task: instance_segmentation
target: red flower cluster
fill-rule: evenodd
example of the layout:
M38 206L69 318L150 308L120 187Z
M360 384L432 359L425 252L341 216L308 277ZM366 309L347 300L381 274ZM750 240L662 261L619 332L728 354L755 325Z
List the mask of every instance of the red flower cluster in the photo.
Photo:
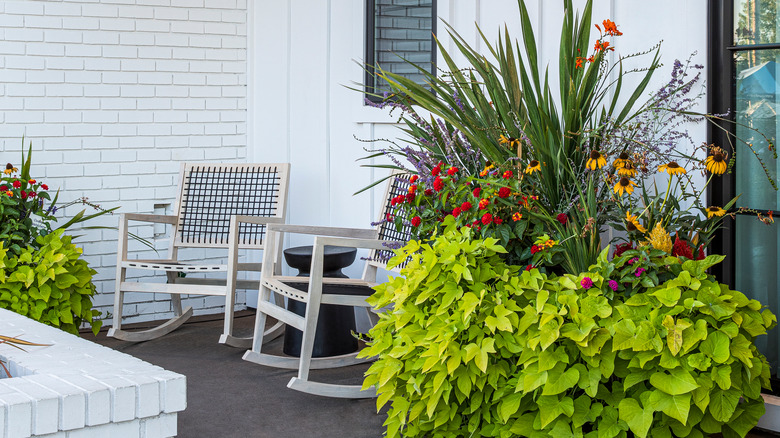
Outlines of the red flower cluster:
M625 251L634 249L632 243L630 242L626 242L621 244L616 245L613 257L618 257L622 255Z
M443 188L443 180L439 177L437 176L433 184L434 190L439 191L441 191Z
M556 216L556 220L562 224L562 225L566 225L566 224L568 221L568 217L565 213L561 213Z
M414 216L411 220L411 225L415 227L419 227L421 223L421 218L418 216Z
M509 195L510 197L511 192L510 188L506 187L502 187L499 189L498 196L501 198L507 198Z
M680 239L677 233L673 245L672 252L672 256L685 257L689 259L694 260L694 256L693 252L694 250L687 242ZM698 254L695 256L695 260L700 260L705 258L704 251L704 245L701 245L698 250Z

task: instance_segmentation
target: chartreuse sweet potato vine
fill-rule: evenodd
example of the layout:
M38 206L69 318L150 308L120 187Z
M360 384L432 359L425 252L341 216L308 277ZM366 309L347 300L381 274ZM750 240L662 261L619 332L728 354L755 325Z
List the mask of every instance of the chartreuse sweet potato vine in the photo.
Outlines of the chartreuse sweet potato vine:
M373 340L361 355L379 357L367 372L363 386L377 385L379 407L391 402L386 423L388 437L479 437L640 437L703 436L720 432L726 437L745 436L764 412L760 389L768 386L769 368L765 358L758 353L753 340L776 324L776 317L759 303L717 282L705 270L723 259L714 255L699 261L682 261L675 257L660 258L656 252L633 252L609 262L605 250L588 273L555 277L505 264L499 254L506 252L494 239L472 240L470 229L457 230L451 226L429 243L412 242L399 252L398 262L411 253L414 259L397 278L378 286L370 301L376 308L391 306L369 334Z
M90 324L95 335L103 324L99 318L100 312L92 308L92 297L95 293L95 287L91 280L95 273L81 257L81 249L71 243L71 236L63 235L63 230L58 230L46 235L38 235L35 247L30 245L20 249L19 256L13 255L0 241L0 308L8 309L48 325L57 327L76 335L82 322Z

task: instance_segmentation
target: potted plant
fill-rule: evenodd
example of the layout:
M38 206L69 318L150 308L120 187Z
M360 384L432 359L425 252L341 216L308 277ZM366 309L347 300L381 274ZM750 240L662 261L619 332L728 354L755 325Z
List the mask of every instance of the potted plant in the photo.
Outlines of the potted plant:
M607 55L622 32L610 19L595 24L599 36L591 47L591 0L577 16L570 0L566 0L559 63L560 90L556 96L540 69L528 12L520 0L523 46L516 48L507 31L496 46L483 39L493 59L482 56L449 29L470 68L460 69L442 46L438 46L451 72L441 77L427 75L430 90L378 67L376 71L395 91L380 105L402 109L410 146L383 149L401 168L406 158L417 176L407 195L395 199L396 211L385 220L413 227L419 238L400 251L398 261L414 257L399 277L379 286L371 302L386 311L370 334L372 341L362 355L379 357L366 374L365 385L377 385L379 407L390 401L387 436L702 436L716 433L744 437L764 412L760 389L769 385L769 366L753 342L776 324L776 317L758 302L726 287L706 272L723 257L706 253L707 242L734 205L705 206L700 196L710 182L732 167L729 145L675 148L690 139L680 126L681 121L717 119L691 110L697 98L698 65L675 62L670 81L643 102L639 101L659 64L658 46L644 53L652 58L631 95L621 97L625 57L610 65ZM622 232L612 251L601 235L609 227ZM691 174L697 169L708 173L706 183L697 185ZM430 120L419 115L419 108L431 113ZM758 217L772 225L772 217Z

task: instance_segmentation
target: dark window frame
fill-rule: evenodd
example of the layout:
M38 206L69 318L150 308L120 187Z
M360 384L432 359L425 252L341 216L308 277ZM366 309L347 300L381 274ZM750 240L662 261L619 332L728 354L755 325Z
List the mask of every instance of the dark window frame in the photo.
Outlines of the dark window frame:
M707 83L709 88L707 110L711 114L720 114L729 113L729 119L733 122L736 118L736 66L734 60L734 53L742 51L780 49L780 43L741 45L734 45L734 0L711 0L708 4L708 72ZM727 256L725 260L712 268L713 274L724 283L735 289L735 276L736 220L728 216L723 222L723 226L716 234L710 247L711 252ZM713 179L711 187L707 195L709 205L724 205L736 196L736 177L733 171ZM719 145L729 144L729 135L734 136L736 129L734 123L723 122L716 126L708 123L707 132L708 143ZM772 210L774 215L780 217L780 212ZM767 215L767 210L754 210ZM752 215L756 214L745 212L737 214Z
M375 53L375 0L365 0L365 51L364 66L365 70L364 83L365 98L372 102L377 103L383 101L383 97L374 96L373 91L376 85L375 80L375 71L374 67L376 64ZM437 49L436 40L434 36L437 31L437 23L438 19L437 10L437 0L431 0L432 6L431 41L431 60L432 70L434 74L437 70Z

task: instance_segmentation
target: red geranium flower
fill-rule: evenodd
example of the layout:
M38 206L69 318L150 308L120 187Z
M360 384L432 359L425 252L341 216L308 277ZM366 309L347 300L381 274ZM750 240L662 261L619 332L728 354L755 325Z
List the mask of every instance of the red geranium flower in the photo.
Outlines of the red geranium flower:
M487 199L481 199L479 203L479 210L484 210L489 204L489 200Z
M534 268L533 267L533 266L534 265L530 264L526 266L525 271L529 271Z
M36 182L36 180L34 179L30 179L29 182L31 184L35 184Z
M486 225L490 224L493 220L493 216L489 213L485 213L482 217L481 220L482 224Z
M416 216L411 219L411 225L415 227L416 227L420 226L421 222L421 218L418 216Z
M393 221L393 217L392 214L388 213L386 213L386 221L391 222Z
M501 218L497 217L494 217L493 222L495 224L501 224L503 222Z
M451 176L458 172L458 168L456 167L451 167L447 170L447 174Z
M466 201L460 206L461 212L469 210L472 208L472 204L470 202Z
M457 218L461 213L461 211L460 207L455 207L452 212L453 217Z
M12 184L14 188L20 188L21 186L21 181L17 180L14 180Z
M410 185L408 191L408 193L416 193L417 185Z
M8 187L6 185L2 185L1 187L0 185L0 191L4 192L8 190Z
M441 169L438 165L431 170L431 174L434 176L440 175L439 174L441 170Z
M541 251L542 248L536 245L532 245L531 249L531 253L534 254L535 254L540 251Z
M36 193L34 192L29 192L28 195L29 198L34 198L36 195Z
M432 195L433 194L433 190L431 189L426 189L424 192L425 195L428 196Z
M409 193L405 196L406 202L411 203L415 200L415 194L413 193Z
M478 187L474 189L472 193L474 197L476 197L478 198L481 192L481 188L479 187Z
M27 197L27 193L23 190L21 190L21 198L23 199Z
M566 224L568 220L568 216L564 213L559 213L556 218L560 223L564 225Z
M412 185L413 184L418 180L418 175L412 175L409 181Z
M498 195L500 198L504 198L508 197L511 193L511 189L507 187L501 187L499 190Z
M433 186L436 191L441 191L443 188L443 182L441 178L439 177L437 177L434 181Z
M48 190L49 188L47 184L42 184L41 186L44 190Z
M512 177L513 176L513 172L509 170L505 171L502 176L504 177L502 178L508 179Z

